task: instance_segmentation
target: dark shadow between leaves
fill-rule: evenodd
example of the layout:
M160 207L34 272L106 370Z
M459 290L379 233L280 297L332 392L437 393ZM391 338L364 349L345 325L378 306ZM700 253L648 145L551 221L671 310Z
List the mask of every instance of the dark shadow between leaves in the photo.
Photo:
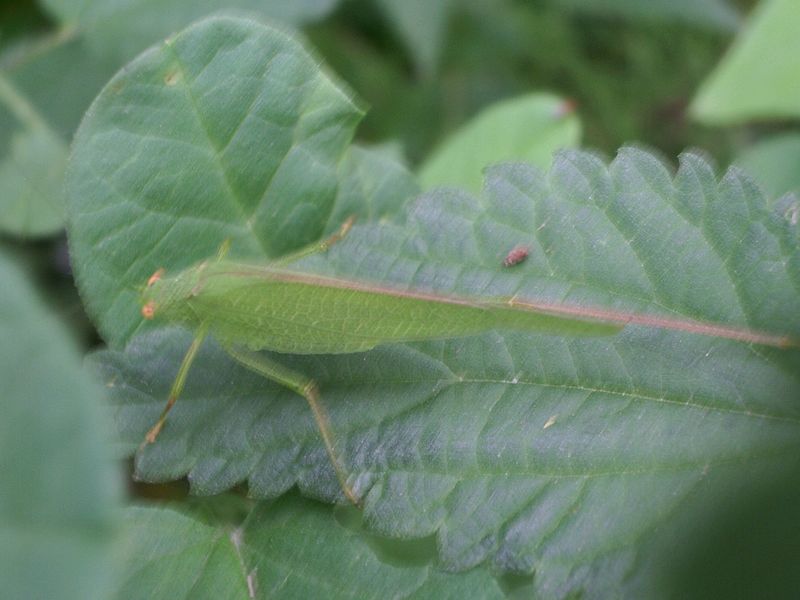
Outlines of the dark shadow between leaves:
M367 531L363 524L363 514L359 509L348 505L336 505L334 509L334 515L337 522L343 527L354 533L360 538L365 541L381 562L399 568L420 567L436 563L438 553L435 535L407 540L391 539L375 535Z
M800 571L797 567L797 559L800 554L800 462L795 462L793 466L774 477L765 478L756 485L751 485L736 497L723 499L715 515L698 526L685 547L671 557L664 556L665 587L668 591L667 598L796 598L800 589Z

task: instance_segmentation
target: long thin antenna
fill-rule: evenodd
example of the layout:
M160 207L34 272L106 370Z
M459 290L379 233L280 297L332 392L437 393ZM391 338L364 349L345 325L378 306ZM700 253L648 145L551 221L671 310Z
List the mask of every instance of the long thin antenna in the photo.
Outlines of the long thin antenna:
M635 313L626 313L600 308L540 303L515 297L508 300L508 306L560 316L573 316L625 325L632 324L663 329L683 331L690 333L728 339L750 343L785 348L800 347L800 342L788 336L743 328L693 320Z

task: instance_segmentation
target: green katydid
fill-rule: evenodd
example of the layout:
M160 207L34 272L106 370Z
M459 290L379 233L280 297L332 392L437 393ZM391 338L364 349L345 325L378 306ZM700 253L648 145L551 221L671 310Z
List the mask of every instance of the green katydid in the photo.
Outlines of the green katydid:
M286 265L310 253L323 251L346 234L352 222L348 220L338 233L321 243L263 266L225 260L226 248L221 249L218 259L205 261L167 278L161 269L151 276L143 293L142 315L149 319L157 317L194 328L197 334L182 362L162 414L146 436L145 443L154 443L183 387L192 362L206 335L211 333L237 362L305 397L310 407L344 494L356 505L358 500L348 485L346 473L336 452L333 433L314 381L255 351L269 350L281 353L308 354L350 353L368 350L380 344L450 338L480 333L497 328L577 335L612 335L630 323L781 347L797 346L791 338L751 330L676 318L618 312L597 308L544 303L518 298L471 298L397 288L375 283L317 275L291 270Z

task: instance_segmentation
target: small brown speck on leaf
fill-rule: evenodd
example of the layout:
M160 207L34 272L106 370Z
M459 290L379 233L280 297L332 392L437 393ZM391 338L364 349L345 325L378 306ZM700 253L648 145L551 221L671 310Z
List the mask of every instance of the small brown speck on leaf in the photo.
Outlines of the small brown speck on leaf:
M530 252L529 247L522 245L518 245L509 252L503 261L503 266L510 267L518 264L524 261L528 256Z

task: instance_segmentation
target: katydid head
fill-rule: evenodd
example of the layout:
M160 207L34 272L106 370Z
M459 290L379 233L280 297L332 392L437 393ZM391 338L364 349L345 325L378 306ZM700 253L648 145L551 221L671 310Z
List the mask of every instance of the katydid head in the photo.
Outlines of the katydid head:
M141 313L144 318L150 320L158 317L176 321L184 320L185 316L186 300L193 295L195 289L197 288L201 269L191 268L170 277L166 277L164 269L159 269L149 277L141 296Z

